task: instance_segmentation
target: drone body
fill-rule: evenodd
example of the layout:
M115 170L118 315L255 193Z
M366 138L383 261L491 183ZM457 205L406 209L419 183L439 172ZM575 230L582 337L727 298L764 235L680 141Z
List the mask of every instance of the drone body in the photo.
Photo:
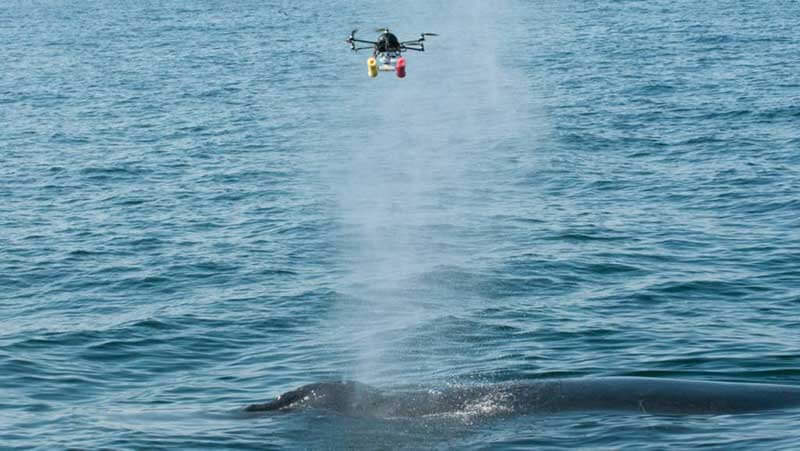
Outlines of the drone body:
M368 74L371 78L375 78L380 71L388 71L395 72L399 78L404 78L406 74L406 60L401 54L408 50L412 50L421 52L425 50L424 43L426 36L436 36L436 33L421 33L420 38L415 40L407 41L399 41L395 35L390 32L388 28L377 29L380 34L375 41L371 41L356 39L354 36L357 30L353 30L346 42L351 45L351 50L356 51L367 49L372 49L374 54L367 60ZM357 44L369 44L365 46L358 47Z

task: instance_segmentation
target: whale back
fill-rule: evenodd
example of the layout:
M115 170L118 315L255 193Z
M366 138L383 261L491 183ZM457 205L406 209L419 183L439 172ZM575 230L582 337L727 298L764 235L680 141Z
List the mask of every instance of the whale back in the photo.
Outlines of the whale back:
M627 377L613 377L598 379L568 379L558 382L556 399L547 407L554 411L579 410L584 411L597 410L636 411L644 413L669 414L707 414L740 413L796 407L800 405L800 387L772 384L697 381L657 378Z
M314 383L287 392L272 401L248 406L245 411L286 411L304 408L322 408L346 415L387 418L396 417L416 417L432 415L495 415L581 411L617 411L659 414L715 414L751 412L765 410L800 407L800 387L767 384L713 382L637 377L613 377L546 380L512 384L484 385L433 390L382 393L369 385L351 381Z

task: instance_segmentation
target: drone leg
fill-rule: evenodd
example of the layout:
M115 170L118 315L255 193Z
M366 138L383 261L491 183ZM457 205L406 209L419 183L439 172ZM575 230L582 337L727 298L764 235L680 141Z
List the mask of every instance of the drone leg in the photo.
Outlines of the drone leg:
M378 69L377 64L375 57L371 57L367 59L368 75L372 78L373 78L377 77L378 73Z

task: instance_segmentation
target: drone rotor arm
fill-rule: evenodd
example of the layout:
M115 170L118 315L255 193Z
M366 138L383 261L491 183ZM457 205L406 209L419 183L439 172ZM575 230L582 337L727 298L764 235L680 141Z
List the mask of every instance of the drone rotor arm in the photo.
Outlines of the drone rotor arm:
M404 41L399 44L406 46L407 45L420 46L424 51L424 46L423 42L426 41L426 36L438 36L438 34L434 33L420 33L420 37L418 39L414 40Z
M417 40L413 41L409 41L401 42L400 45L403 50L407 50L424 51L424 44L421 42Z
M355 47L355 45L354 45L350 48L354 51L356 51L368 49L372 49L375 47L369 46L359 47Z
M369 41L355 38L354 35L357 30L353 30L350 35L345 41L346 43L350 44L352 52L353 51L368 49L373 47L378 44L374 41ZM357 47L356 43L368 44L372 47Z

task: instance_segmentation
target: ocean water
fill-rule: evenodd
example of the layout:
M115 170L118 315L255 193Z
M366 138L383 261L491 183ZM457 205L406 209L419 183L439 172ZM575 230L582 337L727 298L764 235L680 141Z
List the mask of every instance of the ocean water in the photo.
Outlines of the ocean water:
M0 6L0 448L225 449L458 449L663 448L798 449L800 410L735 415L671 416L628 414L495 415L477 411L449 418L361 419L315 410L276 415L242 416L241 407L318 380L354 379L386 389L480 384L562 377L625 375L800 385L800 44L797 37L800 3L793 1L558 0L535 2L322 0L308 4L284 1L10 1ZM343 41L354 27L368 40L377 26L389 26L404 40L432 31L425 53L408 53L408 78L367 78L364 52L352 54Z

